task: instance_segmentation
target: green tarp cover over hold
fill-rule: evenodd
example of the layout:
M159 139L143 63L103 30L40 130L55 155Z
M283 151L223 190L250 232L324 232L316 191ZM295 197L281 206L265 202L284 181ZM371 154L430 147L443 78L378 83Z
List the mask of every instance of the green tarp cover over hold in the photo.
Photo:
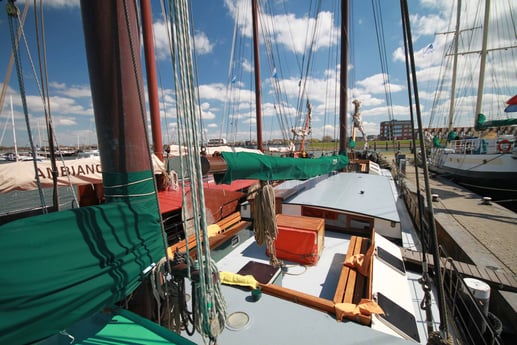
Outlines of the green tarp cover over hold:
M227 165L226 173L213 176L217 183L221 183L230 184L232 181L242 179L256 179L265 181L282 180L306 179L342 169L349 163L348 157L342 155L330 156L323 156L318 158L310 159L283 157L277 157L245 152L223 152L222 156Z
M483 114L479 114L476 120L475 125L475 130L478 131L484 130L489 128L500 127L516 125L517 123L517 118L506 119L496 120L491 120L487 121L485 115Z
M117 309L106 312L99 312L67 329L67 333L60 334L46 339L37 345L69 344L71 340L68 335L75 337L72 345L91 345L95 344L114 345L142 344L165 345L196 345L193 342L163 327L125 309Z
M125 174L103 174L106 194L135 196L109 199L106 204L69 210L32 217L11 222L0 227L0 321L0 344L26 344L55 334L76 322L123 299L139 285L145 269L164 256L164 252L159 213L152 171ZM119 188L110 188L105 186L122 186Z

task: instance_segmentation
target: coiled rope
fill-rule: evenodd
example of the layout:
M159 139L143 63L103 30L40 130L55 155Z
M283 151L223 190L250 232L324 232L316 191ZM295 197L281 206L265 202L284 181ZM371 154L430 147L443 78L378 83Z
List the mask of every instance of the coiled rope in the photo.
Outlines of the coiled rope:
M279 266L281 262L277 259L274 242L277 238L278 230L276 218L274 188L269 184L263 184L256 192L253 212L254 220L254 234L257 244L261 245L265 243L270 254L270 263L274 266Z

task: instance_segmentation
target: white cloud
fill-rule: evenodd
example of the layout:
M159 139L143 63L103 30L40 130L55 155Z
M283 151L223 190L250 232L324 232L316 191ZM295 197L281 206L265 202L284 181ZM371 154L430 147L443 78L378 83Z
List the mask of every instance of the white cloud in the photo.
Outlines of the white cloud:
M91 98L91 90L89 85L75 85L70 87L63 83L54 82L50 82L49 85L51 88L51 94L53 90L58 94L75 98Z
M356 82L360 86L364 89L366 93L381 94L386 92L387 88L392 92L398 92L404 90L405 87L403 85L397 84L392 83L386 84L386 79L388 75L381 73L380 74L376 74Z
M80 1L78 0L45 0L44 3L45 7L64 8L69 8L80 7Z
M207 54L212 52L214 47L214 44L210 42L207 35L203 32L196 32L195 35L194 40L196 52L196 54L200 55Z

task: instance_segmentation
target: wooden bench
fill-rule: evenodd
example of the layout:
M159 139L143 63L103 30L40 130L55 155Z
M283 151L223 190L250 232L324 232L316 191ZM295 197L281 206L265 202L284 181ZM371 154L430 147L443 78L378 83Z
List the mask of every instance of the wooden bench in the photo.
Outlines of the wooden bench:
M240 212L235 212L216 223L220 229L219 233L210 237L209 240L210 249L216 249L220 244L225 242L229 238L230 238L244 228L251 226L250 222L241 220ZM170 258L173 258L176 250L182 252L186 251L187 241L182 240L168 247L167 251ZM196 253L195 248L197 244L194 234L188 237L188 247L190 252L190 256L194 258Z
M346 303L359 304L362 298L371 299L371 274L372 266L370 261L367 276L363 276L354 268L349 267L343 264L333 300L334 304L341 303ZM354 255L359 254L366 254L371 241L367 238L358 236L351 236L349 245L345 261ZM359 317L357 321L364 324L369 324L372 318L368 317Z

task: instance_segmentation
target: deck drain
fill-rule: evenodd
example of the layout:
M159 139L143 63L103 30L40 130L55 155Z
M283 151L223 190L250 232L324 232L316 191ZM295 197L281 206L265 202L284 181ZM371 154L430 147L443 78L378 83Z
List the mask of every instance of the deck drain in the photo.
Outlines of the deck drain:
M248 314L244 312L240 311L232 313L227 317L226 323L226 326L228 329L236 331L241 330L248 326L250 322L250 318Z

